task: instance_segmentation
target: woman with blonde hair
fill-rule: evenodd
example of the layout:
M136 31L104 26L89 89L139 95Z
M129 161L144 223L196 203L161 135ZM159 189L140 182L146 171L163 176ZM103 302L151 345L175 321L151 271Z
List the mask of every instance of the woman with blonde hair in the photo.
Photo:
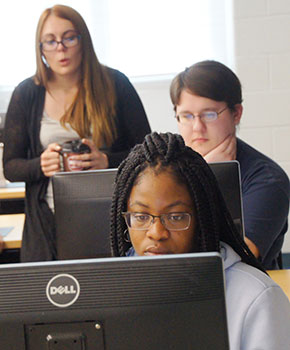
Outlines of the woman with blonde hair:
M40 17L36 33L36 55L37 67L36 74L19 84L14 91L7 111L5 127L4 168L5 177L11 181L26 181L25 221L21 252L21 261L38 261L55 259L57 255L55 245L55 235L52 188L50 179L57 172L61 170L60 153L62 143L70 140L79 139L90 148L91 152L71 157L70 162L74 169L97 169L117 167L135 144L141 142L146 134L151 130L142 104L134 88L125 75L118 71L100 64L96 56L88 29L81 15L69 6L57 5L45 10Z

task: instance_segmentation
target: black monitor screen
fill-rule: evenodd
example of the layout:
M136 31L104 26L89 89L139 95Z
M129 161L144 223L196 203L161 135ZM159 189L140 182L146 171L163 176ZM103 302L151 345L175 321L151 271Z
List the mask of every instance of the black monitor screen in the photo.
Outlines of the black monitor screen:
M217 180L220 189L225 200L226 205L230 213L238 231L243 238L244 236L244 222L243 215L242 198L242 194L240 174L240 167L239 162L234 160L235 161L231 161L212 163L208 163L215 176Z
M166 255L158 257L137 257L78 260L15 264L0 266L0 349L7 350L135 350L185 349L208 350L229 350L226 317L223 266L221 256L217 253L193 253L178 255Z
M53 188L55 212L56 228L57 257L59 260L72 259L106 257L111 256L110 239L109 235L110 229L110 211L114 180L117 169L109 169L105 170L98 170L74 172L61 172L54 175L53 180Z
M67 172L57 173L53 178L56 230L57 252L59 260L105 257L111 256L110 239L110 213L111 199L113 191L113 184L117 169L109 169L107 170L101 170L78 172ZM239 164L236 160L230 162L210 163L209 165L216 177L227 206L241 235L243 235L243 226L242 207Z

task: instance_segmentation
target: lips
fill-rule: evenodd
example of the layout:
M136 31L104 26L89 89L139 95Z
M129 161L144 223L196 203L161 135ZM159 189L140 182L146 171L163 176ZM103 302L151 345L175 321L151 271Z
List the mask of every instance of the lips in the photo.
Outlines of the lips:
M60 60L59 59L59 63L62 65L66 65L69 64L69 59L65 58Z
M200 137L198 138L193 139L193 142L205 142L208 140L205 138Z
M171 254L171 252L167 249L162 247L158 247L152 246L153 247L149 247L145 250L144 255L160 255Z

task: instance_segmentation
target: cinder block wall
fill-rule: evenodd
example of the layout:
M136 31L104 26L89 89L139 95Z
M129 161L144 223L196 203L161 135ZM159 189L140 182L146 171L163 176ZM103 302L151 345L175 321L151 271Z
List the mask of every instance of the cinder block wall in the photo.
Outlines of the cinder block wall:
M236 72L242 82L244 95L244 112L239 131L240 137L279 163L290 176L290 0L233 0L234 8L234 27ZM283 252L290 252L290 229L286 237Z

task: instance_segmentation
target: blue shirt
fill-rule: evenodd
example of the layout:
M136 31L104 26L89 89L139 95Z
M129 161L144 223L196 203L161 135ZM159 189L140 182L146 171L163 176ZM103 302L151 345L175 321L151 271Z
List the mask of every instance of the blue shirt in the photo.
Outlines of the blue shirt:
M289 210L289 178L279 165L241 140L237 138L237 160L240 164L243 206L245 234L259 249L261 262L265 269L269 270L278 268L278 257L281 251L284 239L284 236L287 231L287 222Z

